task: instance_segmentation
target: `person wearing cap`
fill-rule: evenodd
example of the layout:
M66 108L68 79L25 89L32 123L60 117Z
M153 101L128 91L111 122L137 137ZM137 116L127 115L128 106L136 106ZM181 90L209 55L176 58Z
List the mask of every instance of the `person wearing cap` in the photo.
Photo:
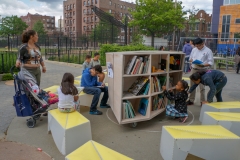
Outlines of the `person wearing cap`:
M193 48L189 58L189 62L192 62L196 60L201 61L202 63L201 65L193 64L191 64L191 75L201 70L205 70L209 69L214 63L212 50L205 46L204 41L200 38L196 38L194 41L195 48ZM200 90L200 96L201 106L203 101L204 103L205 101L205 88L203 84L199 84ZM189 105L193 105L194 103L196 92L196 90L195 90L190 93L189 100L187 103ZM190 81L190 86L193 86L195 82L191 81Z

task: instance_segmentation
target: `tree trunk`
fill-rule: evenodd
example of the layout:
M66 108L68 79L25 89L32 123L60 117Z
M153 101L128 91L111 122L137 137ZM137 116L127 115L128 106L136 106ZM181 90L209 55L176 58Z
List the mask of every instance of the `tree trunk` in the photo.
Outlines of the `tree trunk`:
M154 47L154 35L156 34L152 33L151 40L151 46Z

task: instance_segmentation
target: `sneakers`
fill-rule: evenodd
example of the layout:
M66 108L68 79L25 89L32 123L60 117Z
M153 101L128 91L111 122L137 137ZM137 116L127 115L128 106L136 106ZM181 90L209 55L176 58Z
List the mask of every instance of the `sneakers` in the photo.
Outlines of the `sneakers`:
M193 102L189 100L188 102L187 100L187 105L194 105L194 103Z
M100 108L111 108L110 105L106 104L104 105L100 104Z
M179 121L179 122L184 123L185 123L185 121L189 118L187 117L183 117L185 118L181 118Z
M102 112L97 110L93 110L95 111L90 111L89 114L94 115L102 115Z

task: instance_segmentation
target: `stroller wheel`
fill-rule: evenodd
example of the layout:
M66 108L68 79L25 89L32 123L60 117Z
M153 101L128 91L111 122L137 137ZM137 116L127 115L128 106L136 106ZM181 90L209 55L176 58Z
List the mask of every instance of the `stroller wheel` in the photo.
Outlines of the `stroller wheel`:
M35 124L36 124L36 120L32 118L31 118L27 120L27 126L30 128L34 128Z
M34 121L35 120L38 120L41 116L41 114L40 114L33 116Z

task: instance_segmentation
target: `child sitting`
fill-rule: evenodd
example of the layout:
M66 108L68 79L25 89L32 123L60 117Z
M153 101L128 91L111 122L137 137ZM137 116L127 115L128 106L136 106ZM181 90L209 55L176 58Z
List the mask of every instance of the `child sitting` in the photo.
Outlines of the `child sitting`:
M180 118L179 122L180 122L184 123L187 119L188 118L187 107L186 100L188 99L188 95L187 90L188 92L189 87L187 82L183 80L179 80L177 84L175 90L176 88L177 93L175 94L171 91L167 91L166 88L166 86L162 86L162 88L166 97L170 100L175 100L175 106L170 104L166 106L166 115L169 116L177 118Z
M90 62L91 62L91 56L90 55L86 55L85 61L84 62L82 66L84 71L86 68L91 68L92 66Z
M65 73L63 76L62 83L61 81L61 86L57 89L59 98L58 108L60 112L62 112L69 113L74 111L79 108L80 105L78 99L79 99L78 95L78 91L76 87L74 85L74 76L70 73Z

